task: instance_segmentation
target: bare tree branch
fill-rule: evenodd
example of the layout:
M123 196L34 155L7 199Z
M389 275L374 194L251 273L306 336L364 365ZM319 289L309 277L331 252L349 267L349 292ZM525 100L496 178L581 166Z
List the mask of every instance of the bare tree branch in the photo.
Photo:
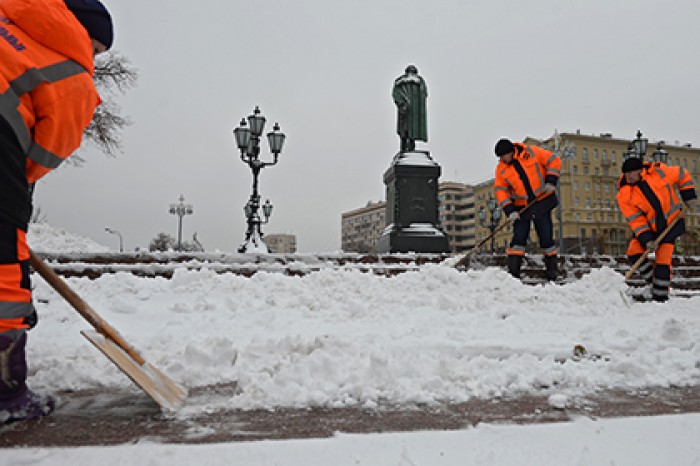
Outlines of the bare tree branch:
M124 95L127 91L135 86L138 78L138 73L126 58L117 53L110 53L99 57L96 61L94 77L95 85L103 100L102 104L97 108L90 124L84 132L84 138L96 145L107 156L113 157L122 152L122 145L121 134L123 129L130 124L129 119L121 115L121 109L114 100L117 95ZM77 154L73 154L68 160L75 166L81 166L85 160Z

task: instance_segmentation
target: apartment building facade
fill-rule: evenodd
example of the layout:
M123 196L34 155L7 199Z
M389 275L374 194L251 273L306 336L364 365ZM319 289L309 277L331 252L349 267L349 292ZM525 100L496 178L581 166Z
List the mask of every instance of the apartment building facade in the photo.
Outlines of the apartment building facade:
M440 224L448 238L451 253L460 253L475 247L475 225L474 192L471 186L458 182L448 181L439 183L438 196L438 212Z
M386 206L386 201L370 202L365 206L360 208L345 212L341 214L341 247L344 252L359 252L363 253L372 252L376 252L377 245L382 233L386 226L385 214Z

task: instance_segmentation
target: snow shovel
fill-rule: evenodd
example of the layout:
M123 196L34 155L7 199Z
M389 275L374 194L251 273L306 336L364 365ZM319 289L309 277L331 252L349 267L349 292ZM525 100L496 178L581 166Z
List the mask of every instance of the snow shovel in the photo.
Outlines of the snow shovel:
M94 327L96 331L81 331L81 333L136 384L142 389L164 410L171 412L177 411L182 405L187 395L186 390L177 384L153 366L145 361L138 351L128 344L119 333L104 320L57 275L40 257L30 250L30 264L44 279L57 292L80 314Z
M627 272L624 277L625 281L629 280L634 272L639 268L650 253L655 250L671 229L683 216L685 208L684 206L681 206L678 216L671 222L667 226L661 233L653 242L654 248L648 248L636 262L632 266Z
M513 223L510 219L507 219L505 223L501 225L497 228L489 235L481 241L474 247L465 254L454 266L455 268L459 268L468 264L470 260L472 255L478 251L483 245L499 232L505 228ZM523 213L542 198L536 198L529 203L524 207L518 211L519 215Z

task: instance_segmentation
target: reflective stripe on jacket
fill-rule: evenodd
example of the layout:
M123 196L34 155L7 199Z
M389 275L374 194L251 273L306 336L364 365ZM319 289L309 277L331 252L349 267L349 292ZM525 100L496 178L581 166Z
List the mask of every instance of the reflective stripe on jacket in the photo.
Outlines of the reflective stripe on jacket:
M0 116L9 123L27 157L27 182L32 183L57 166L79 147L83 132L91 121L94 111L100 100L92 80L94 69L91 41L85 29L67 8L63 0L1 0L0 8Z
M531 201L542 196L544 192L544 185L548 183L556 185L560 174L561 166L561 159L548 150L535 146L530 146L519 143L514 143L515 153L511 163L499 162L496 168L494 186L496 199L500 207L508 214L526 205Z
M651 164L645 163L641 172L641 178L639 182L633 185L628 184L623 173L618 183L617 201L621 211L636 238L644 245L656 238L656 234L661 232L664 228L678 216L683 201L696 198L694 183L688 171L680 166L668 166L659 162Z

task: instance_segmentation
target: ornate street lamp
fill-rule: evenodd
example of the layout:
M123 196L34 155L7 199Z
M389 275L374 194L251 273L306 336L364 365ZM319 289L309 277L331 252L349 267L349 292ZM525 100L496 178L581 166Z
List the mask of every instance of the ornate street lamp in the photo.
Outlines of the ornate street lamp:
M185 215L189 215L193 214L193 209L192 205L184 203L184 195L180 194L179 203L170 205L169 213L173 214L178 216L178 234L177 251L182 251L182 220Z
M488 198L487 205L490 215L487 222L486 209L482 205L478 213L480 223L482 227L488 227L490 231L491 237L490 251L492 256L495 251L495 231L499 225L502 214L501 210L498 207L496 199L492 197Z
M648 148L648 138L642 138L642 134L640 130L638 130L635 139L628 144L628 151L624 154L624 158L635 157L643 160Z
M260 113L260 109L256 106L253 113L247 117L247 123L245 118L241 119L240 126L233 130L235 140L240 153L241 160L250 167L253 176L252 193L244 208L247 224L247 228L244 243L239 247L238 252L257 252L268 253L268 248L262 240L263 235L260 225L268 223L273 207L268 199L262 207L260 203L261 197L258 191L258 180L261 168L277 164L286 136L281 132L278 122L273 127L273 131L266 134L273 157L273 162L265 162L260 160L260 141L266 120ZM261 206L265 220L261 220L258 212Z
M657 147L652 154L653 162L660 162L667 163L668 157L668 151L663 149L664 141L660 141L657 143Z
M105 231L108 233L116 235L119 237L119 251L123 253L123 238L121 233L117 230L107 227L105 227Z

